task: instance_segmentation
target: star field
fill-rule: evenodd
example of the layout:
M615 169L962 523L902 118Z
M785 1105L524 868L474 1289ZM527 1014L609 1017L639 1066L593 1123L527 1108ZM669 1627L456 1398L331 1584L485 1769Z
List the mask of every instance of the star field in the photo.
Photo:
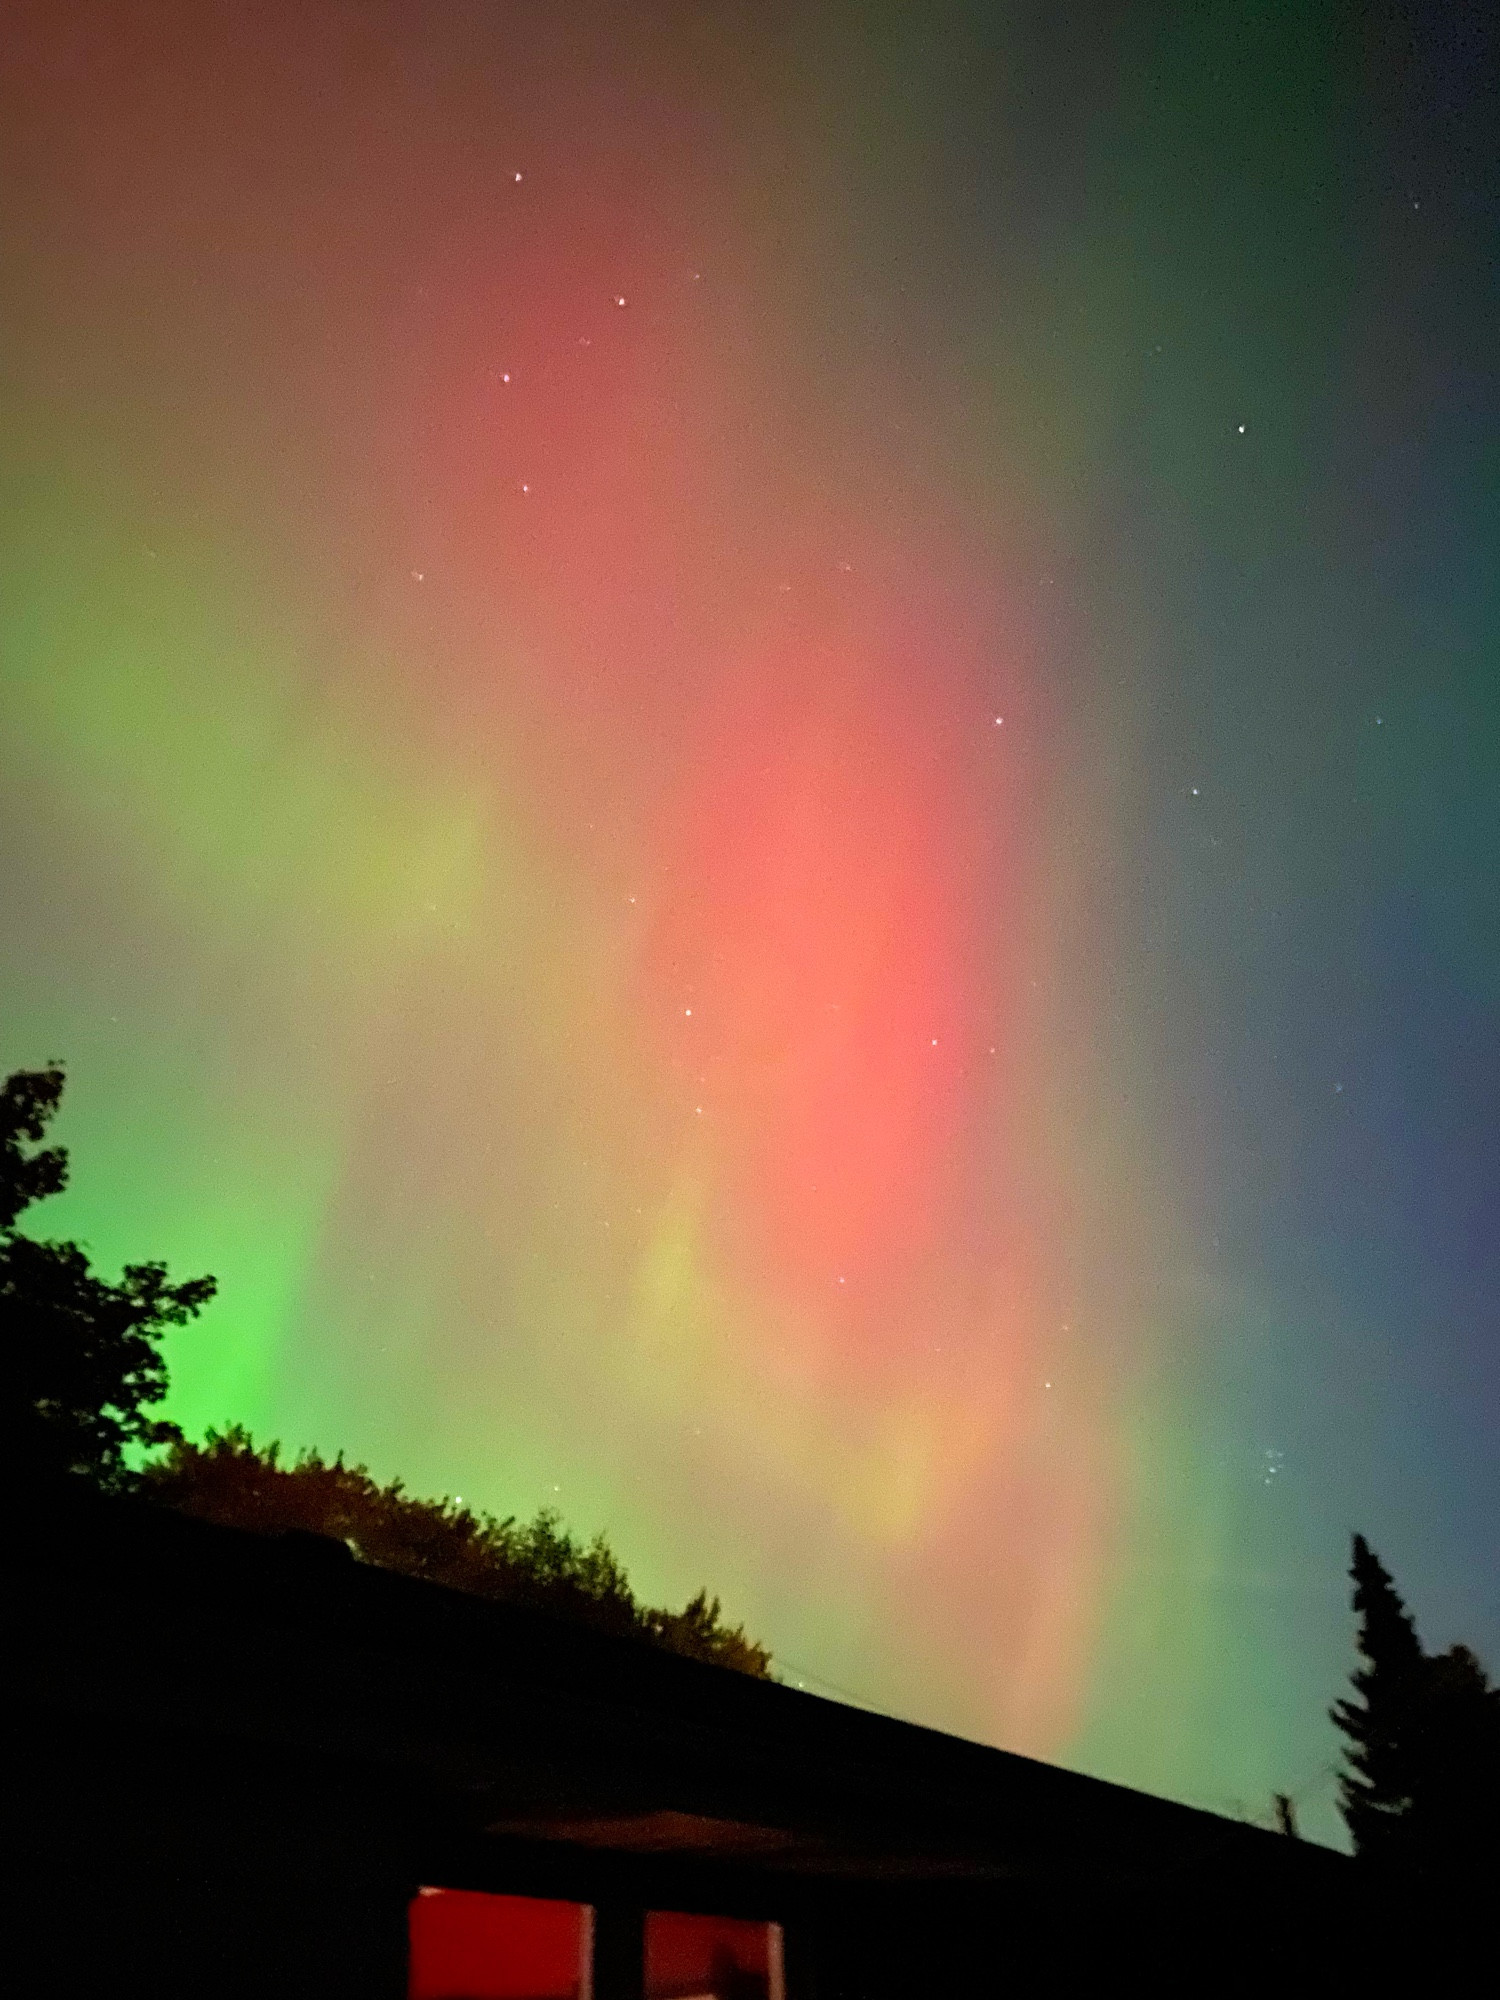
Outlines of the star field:
M710 1587L811 1686L1199 1802L1261 1811L1280 1789L1329 1835L1327 1704L1347 1667L1346 1535L1368 1533L1421 1613L1425 1638L1500 1656L1494 1581L1500 1089L1493 462L1496 431L1495 34L1481 10L1173 7L1021 8L342 7L99 0L72 19L25 0L7 35L6 245L16 285L3 394L4 1060L67 1059L75 1184L53 1219L109 1260L148 1252L220 1277L221 1301L172 1351L177 1418L310 1443L504 1514L557 1500L580 1533L603 1526L650 1602Z

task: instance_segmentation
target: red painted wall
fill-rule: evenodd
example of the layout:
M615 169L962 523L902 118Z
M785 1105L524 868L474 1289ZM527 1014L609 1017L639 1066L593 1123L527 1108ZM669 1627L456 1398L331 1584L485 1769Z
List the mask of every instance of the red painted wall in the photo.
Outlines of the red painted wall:
M409 1905L410 1957L409 2000L579 2000L587 1991L589 1914L584 1906L570 1902L425 1888Z

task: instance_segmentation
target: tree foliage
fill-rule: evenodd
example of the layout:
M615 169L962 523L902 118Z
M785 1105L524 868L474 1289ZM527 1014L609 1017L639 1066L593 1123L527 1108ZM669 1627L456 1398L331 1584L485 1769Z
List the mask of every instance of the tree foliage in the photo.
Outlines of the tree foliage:
M41 1071L12 1073L0 1087L0 1230L10 1231L21 1213L33 1203L63 1189L67 1180L67 1155L61 1147L40 1147L48 1125L57 1111L66 1079L61 1066L54 1064ZM27 1153L27 1143L39 1150Z
M108 1490L130 1483L129 1450L169 1443L179 1436L176 1427L150 1414L166 1395L169 1378L159 1345L166 1331L195 1317L215 1294L211 1276L174 1284L160 1262L127 1265L118 1284L99 1277L78 1243L38 1240L19 1232L15 1224L32 1204L63 1189L67 1181L67 1152L40 1144L60 1103L65 1075L56 1063L43 1070L15 1072L0 1088L0 1342L5 1418L13 1464L26 1480L69 1474L86 1476Z
M56 1063L43 1070L15 1072L0 1088L0 1348L5 1416L14 1468L28 1482L72 1473L109 1490L132 1488L144 1497L211 1521L266 1533L298 1530L338 1539L364 1561L493 1599L531 1605L758 1677L769 1676L771 1655L724 1619L719 1600L701 1592L678 1612L638 1604L623 1568L602 1535L580 1543L548 1509L527 1524L475 1512L456 1500L417 1500L397 1481L381 1488L365 1469L307 1451L285 1466L275 1444L260 1450L240 1427L189 1444L177 1426L149 1414L166 1395L169 1375L159 1345L166 1330L195 1318L216 1292L211 1276L174 1284L160 1262L127 1265L118 1284L98 1277L80 1245L23 1236L14 1225L32 1204L66 1187L67 1152L42 1143L62 1097L65 1073ZM166 1446L166 1457L134 1469L131 1449Z
M493 1600L532 1606L619 1636L643 1639L682 1654L764 1678L770 1675L771 1654L725 1621L719 1601L703 1591L678 1613L639 1605L622 1566L602 1535L582 1543L547 1509L527 1523L475 1511L456 1499L422 1500L407 1493L401 1480L381 1487L364 1467L306 1451L285 1465L277 1443L258 1448L246 1430L233 1427L196 1445L180 1439L141 1476L145 1495L199 1518L263 1533L305 1531L340 1540L362 1561Z
M1347 1740L1340 1805L1357 1854L1401 1875L1442 1883L1500 1867L1500 1698L1474 1654L1462 1644L1429 1656L1389 1573L1363 1537L1355 1535L1352 1550L1353 1605L1359 1621L1357 1644L1362 1663L1351 1676L1355 1697L1334 1704L1331 1718Z

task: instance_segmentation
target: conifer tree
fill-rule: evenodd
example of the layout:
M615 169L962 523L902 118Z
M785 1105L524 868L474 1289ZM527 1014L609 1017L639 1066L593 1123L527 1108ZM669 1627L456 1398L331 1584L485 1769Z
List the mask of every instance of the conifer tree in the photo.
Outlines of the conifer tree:
M1358 1855L1379 1858L1395 1857L1406 1842L1416 1787L1415 1733L1426 1661L1412 1621L1390 1575L1362 1535L1353 1536L1350 1574L1354 1584L1353 1605L1360 1622L1356 1645L1363 1663L1350 1676L1358 1699L1339 1701L1331 1710L1333 1721L1347 1739L1346 1768L1340 1777L1341 1809Z
M1500 1696L1469 1647L1458 1645L1435 1657L1424 1652L1411 1618L1388 1572L1362 1536L1354 1536L1351 1568L1361 1664L1351 1676L1357 1699L1336 1702L1331 1717L1347 1741L1340 1805L1357 1854L1413 1882L1457 1888L1500 1869Z

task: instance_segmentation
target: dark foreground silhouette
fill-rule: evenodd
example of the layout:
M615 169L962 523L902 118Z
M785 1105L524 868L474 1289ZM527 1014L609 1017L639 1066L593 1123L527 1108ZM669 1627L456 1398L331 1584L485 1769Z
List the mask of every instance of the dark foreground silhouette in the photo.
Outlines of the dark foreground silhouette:
M161 1263L129 1265L117 1284L100 1277L77 1242L36 1240L16 1227L26 1210L68 1184L67 1153L43 1142L63 1096L64 1070L56 1063L43 1070L14 1072L0 1088L0 1329L5 1355L4 1398L10 1462L24 1489L37 1490L62 1477L83 1481L96 1491L139 1496L205 1520L266 1534L298 1532L330 1537L363 1561L494 1600L525 1605L761 1678L771 1674L771 1653L725 1619L719 1599L702 1590L680 1611L643 1606L603 1535L583 1544L547 1509L527 1524L478 1512L453 1501L415 1499L399 1480L381 1487L363 1468L307 1450L286 1465L276 1444L261 1448L238 1426L192 1444L176 1425L154 1414L170 1386L160 1341L200 1313L217 1291L212 1276L174 1283ZM134 1464L144 1450L164 1448L166 1457Z
M1353 1537L1351 1572L1361 1663L1352 1674L1353 1698L1336 1702L1331 1716L1347 1741L1340 1802L1357 1857L1396 1886L1461 1896L1482 1890L1491 1899L1500 1883L1500 1694L1471 1650L1461 1644L1435 1655L1426 1653L1389 1573L1361 1535Z
M1161 1969L1225 1992L1312 1962L1390 1970L1402 1951L1429 1970L1450 1946L1481 1936L1500 1866L1500 1697L1467 1647L1428 1655L1387 1571L1358 1536L1353 1565L1361 1663L1333 1717L1349 1743L1342 1801L1358 1861L798 1694L770 1682L770 1657L703 1592L678 1614L640 1606L606 1541L578 1542L549 1512L524 1525L378 1484L364 1468L307 1452L289 1464L236 1428L194 1444L156 1414L168 1387L160 1342L213 1298L213 1278L174 1281L159 1262L100 1278L80 1245L23 1235L19 1217L67 1182L66 1154L44 1142L64 1084L56 1065L0 1085L0 1318L9 1467L21 1474L19 1619L26 1743L15 1795L31 1840L28 1894L67 1969L37 1989L251 1992L397 1992L407 1904L423 1882L572 1897L598 1908L599 2000L630 2000L643 1909L672 1908L789 1922L802 1940L793 2000L981 1989L1002 1971L1044 1979Z
M342 2000L579 2000L579 1988L522 1984L508 1961L487 1982L409 1989L408 1937L430 1888L570 1902L589 1909L593 2000L775 2000L771 1981L732 1980L711 1953L692 1983L646 1984L653 1919L666 1912L782 1927L786 2000L926 2000L926 1996L1096 1992L1335 1991L1372 1929L1359 1864L1326 1849L524 1609L392 1574L317 1536L243 1534L133 1499L84 1494L23 1535L10 1591L19 1747L7 1790L13 1821L26 1829L21 1944L46 1951L45 1978L12 1980L17 1992ZM1388 1968L1401 1935L1381 1904L1381 1967Z
M203 1445L175 1439L163 1459L147 1467L139 1478L139 1493L197 1518L263 1533L310 1532L344 1543L359 1560L496 1601L520 1604L568 1617L615 1635L646 1640L678 1653L765 1678L771 1671L771 1654L724 1620L719 1600L702 1591L678 1612L638 1604L623 1567L602 1535L581 1544L549 1509L528 1523L477 1512L453 1500L423 1501L407 1494L399 1480L380 1487L364 1468L306 1451L284 1466L276 1444L258 1450L247 1432L236 1428L221 1434L210 1431Z

